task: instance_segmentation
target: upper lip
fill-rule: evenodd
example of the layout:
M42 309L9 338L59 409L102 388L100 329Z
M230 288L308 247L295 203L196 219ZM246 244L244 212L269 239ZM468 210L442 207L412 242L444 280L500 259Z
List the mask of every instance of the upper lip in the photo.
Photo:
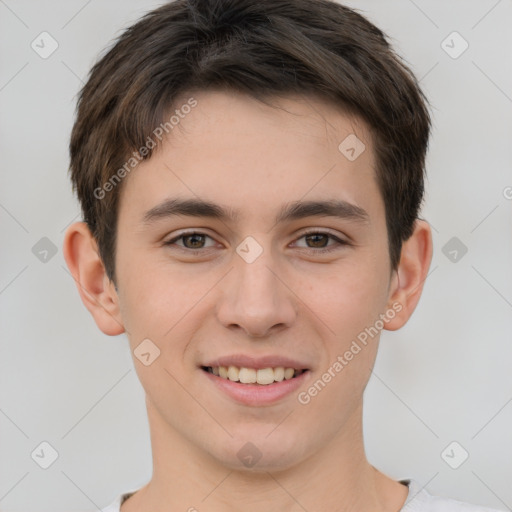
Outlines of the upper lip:
M308 365L294 359L277 355L268 355L255 357L243 354L234 354L216 358L201 365L207 367L217 367L222 366L226 367L233 366L257 369L281 367L288 368L293 368L297 370L308 369Z

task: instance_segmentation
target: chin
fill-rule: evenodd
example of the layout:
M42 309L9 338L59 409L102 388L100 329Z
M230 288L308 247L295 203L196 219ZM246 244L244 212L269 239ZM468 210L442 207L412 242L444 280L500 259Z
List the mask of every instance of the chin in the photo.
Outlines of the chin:
M246 471L252 474L262 472L262 473L288 470L298 464L306 458L305 447L303 447L303 440L297 438L285 430L281 432L267 428L261 429L259 433L253 428L250 433L246 432L236 435L223 444L219 451L219 444L212 448L212 454L220 464L232 470L239 471Z

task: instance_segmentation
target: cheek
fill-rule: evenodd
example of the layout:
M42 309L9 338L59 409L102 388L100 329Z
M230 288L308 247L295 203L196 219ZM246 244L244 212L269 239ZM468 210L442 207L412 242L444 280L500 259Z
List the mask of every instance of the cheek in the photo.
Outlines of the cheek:
M323 280L311 280L308 286L311 301L308 305L325 323L340 341L344 341L355 336L368 325L372 325L385 305L387 297L387 281L377 262L359 260L339 266L327 274Z
M165 333L172 327L174 318L183 306L183 302L176 298L186 296L180 288L183 284L178 280L171 282L159 271L157 266L150 263L146 256L135 250L124 250L119 256L116 263L120 285L120 305L124 324L127 328L132 345L136 345L144 338L155 339L156 342L163 341Z
M119 278L123 286L120 296L121 310L124 324L129 332L129 337L132 350L145 338L152 340L160 349L163 357L161 359L175 368L178 361L183 359L186 347L195 330L204 322L207 312L211 310L211 295L219 279L219 273L212 270L200 272L193 264L185 268L153 256L147 251L132 251L129 258L119 258Z

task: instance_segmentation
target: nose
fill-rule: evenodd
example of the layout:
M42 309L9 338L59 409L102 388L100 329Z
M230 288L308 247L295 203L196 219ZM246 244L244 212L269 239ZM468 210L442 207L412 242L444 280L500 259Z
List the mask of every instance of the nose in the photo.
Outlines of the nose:
M287 283L286 275L281 268L272 257L270 250L266 250L252 263L247 262L236 254L234 256L234 268L226 276L217 308L217 318L225 327L232 330L242 329L248 337L265 337L291 326L295 320L297 312L292 283Z

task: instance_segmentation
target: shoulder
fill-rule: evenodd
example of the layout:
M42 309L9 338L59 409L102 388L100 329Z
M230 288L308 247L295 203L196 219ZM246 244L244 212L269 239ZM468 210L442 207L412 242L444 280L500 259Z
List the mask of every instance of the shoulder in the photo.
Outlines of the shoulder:
M133 490L122 494L115 499L111 504L104 508L100 509L100 512L120 512L121 506L121 504L133 494L137 491Z
M497 509L472 504L456 500L455 499L432 495L416 481L411 479L401 480L401 482L409 486L409 494L405 503L400 512L504 512Z
M100 512L120 512L120 509L122 496L120 496L116 498L116 500L106 507L100 509Z

